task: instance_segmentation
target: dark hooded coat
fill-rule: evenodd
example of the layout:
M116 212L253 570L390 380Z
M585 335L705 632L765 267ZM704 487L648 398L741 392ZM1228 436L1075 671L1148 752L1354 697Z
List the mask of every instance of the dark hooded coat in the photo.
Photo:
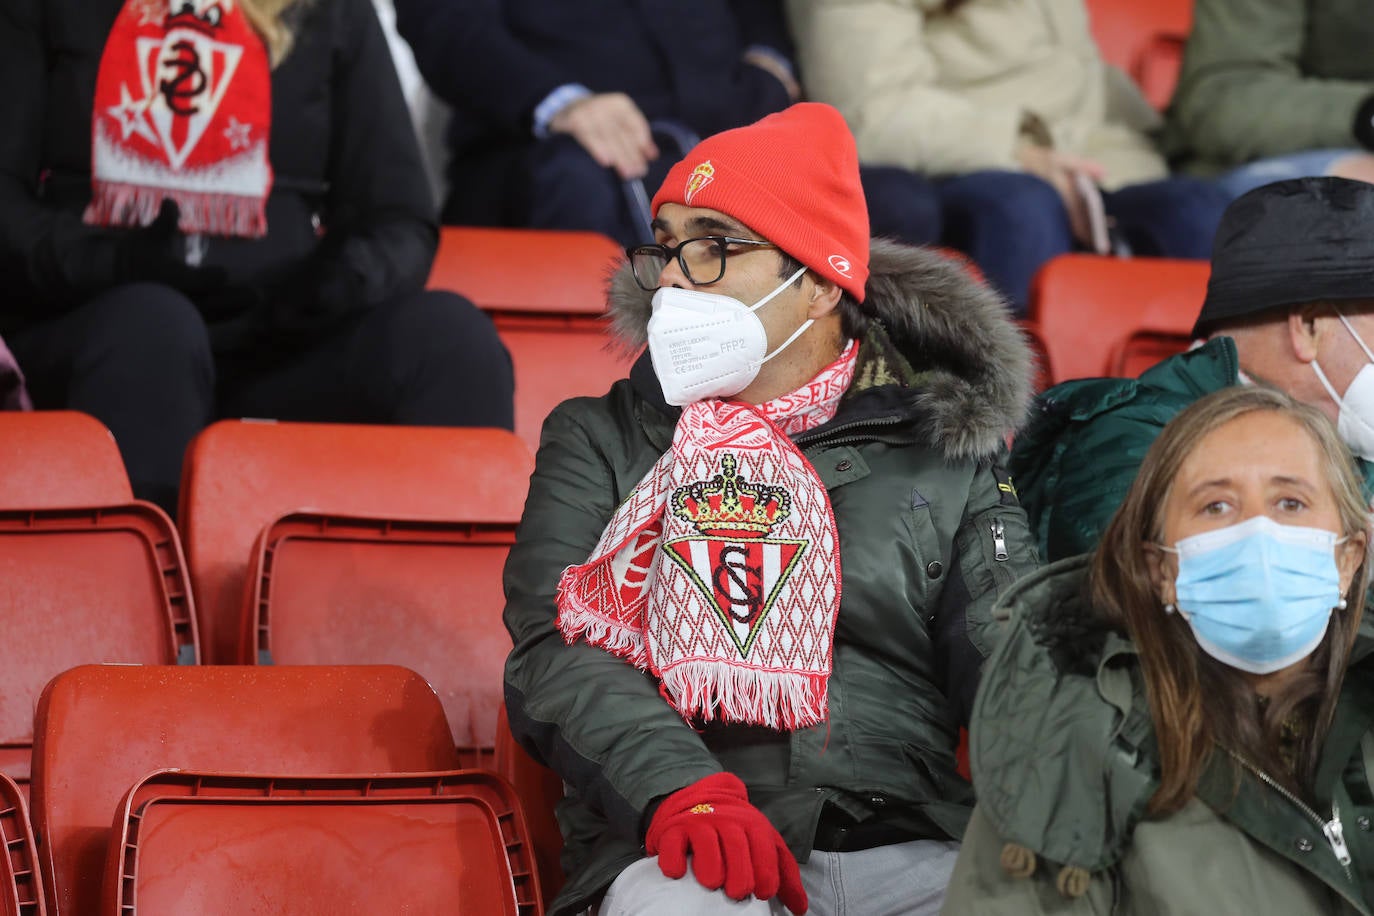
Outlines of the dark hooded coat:
M654 678L584 642L566 645L556 627L555 587L563 568L587 560L615 509L670 444L678 413L664 402L647 355L603 397L567 400L546 421L521 528L505 569L506 623L515 644L506 666L506 699L512 731L524 746L562 775L569 792L559 811L568 881L551 912L572 913L594 899L625 866L642 856L645 813L656 799L717 771L734 771L801 861L811 853L819 822L881 823L911 837L960 837L973 802L969 786L956 774L956 748L983 662L996 640L991 605L1010 582L1039 565L1027 523L1002 466L1005 436L1021 422L1030 394L1030 353L1001 301L945 258L919 249L874 242L856 376L832 421L794 437L829 492L841 544L842 598L834 639L828 722L789 733L736 725L691 726L662 699ZM623 268L613 283L612 310L621 338L633 347L644 343L650 300Z

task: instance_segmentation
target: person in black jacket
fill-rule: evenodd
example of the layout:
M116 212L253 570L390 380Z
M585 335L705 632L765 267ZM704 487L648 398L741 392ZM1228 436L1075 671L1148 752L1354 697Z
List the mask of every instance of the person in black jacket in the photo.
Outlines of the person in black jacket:
M271 56L270 194L265 199L266 234L256 238L186 231L191 214L170 195L132 226L92 225L92 120L103 53L121 14L157 23L175 5L183 17L217 25L234 5L202 0L9 0L0 12L0 199L0 328L24 370L37 407L86 410L112 428L137 495L174 508L182 454L190 438L215 416L262 416L300 420L512 427L513 383L511 363L489 320L459 295L423 291L438 239L432 202L388 47L369 0L236 1ZM173 108L177 73L163 68L151 82ZM153 129L134 123L127 135Z
M586 0L552 3L539 0L395 0L398 31L410 43L425 81L454 110L449 130L451 190L442 215L445 223L595 230L628 245L651 241L647 203L671 165L704 136L750 123L788 106L800 97L785 20L776 0L709 0L688 4L630 0ZM942 226L938 203L930 182L903 169L867 166L860 170L874 234L921 245L938 240Z

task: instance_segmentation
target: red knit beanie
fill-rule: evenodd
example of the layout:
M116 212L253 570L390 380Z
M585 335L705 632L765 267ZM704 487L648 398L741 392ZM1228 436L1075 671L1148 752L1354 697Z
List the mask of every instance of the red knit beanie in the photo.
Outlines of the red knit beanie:
M737 219L815 272L829 279L863 302L868 271L870 235L866 203L860 181L856 144L841 114L828 104L799 103L746 126L728 130L706 138L671 169L651 204L655 216L664 202L716 210Z

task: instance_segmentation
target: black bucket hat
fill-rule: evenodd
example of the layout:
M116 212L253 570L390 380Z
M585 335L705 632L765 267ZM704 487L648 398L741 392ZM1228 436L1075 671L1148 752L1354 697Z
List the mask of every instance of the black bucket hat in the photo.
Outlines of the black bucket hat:
M1321 301L1374 299L1374 184L1332 177L1308 177L1277 182L1253 189L1232 202L1223 215L1214 240L1207 292L1193 331L1195 337L1203 336L1216 324L1280 308Z

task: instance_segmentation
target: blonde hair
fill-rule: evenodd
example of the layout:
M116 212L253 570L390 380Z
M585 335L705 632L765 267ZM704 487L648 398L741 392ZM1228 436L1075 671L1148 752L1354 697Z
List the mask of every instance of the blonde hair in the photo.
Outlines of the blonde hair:
M1242 415L1266 411L1294 420L1321 453L1325 481L1334 496L1343 535L1361 537L1367 529L1366 508L1354 462L1329 420L1320 412L1275 389L1259 386L1234 386L1202 398L1171 421L1151 446L1128 494L1105 532L1096 553L1090 578L1094 603L1111 621L1125 628L1137 648L1161 760L1160 784L1147 806L1152 816L1175 812L1192 798L1213 749L1217 746L1246 755L1300 796L1307 796L1312 788L1318 757L1331 721L1364 604L1367 572L1363 559L1346 592L1347 607L1333 611L1327 633L1300 676L1261 713L1253 701L1253 690L1241 674L1202 653L1179 615L1163 613L1146 559L1146 546L1161 541L1164 506L1181 465L1207 434ZM1296 713L1309 725L1297 748L1294 771L1288 772L1279 755L1283 725Z
M275 69L290 53L295 37L290 27L284 20L284 14L291 8L299 4L310 2L312 0L237 0L250 24L263 40L267 47L271 67Z

